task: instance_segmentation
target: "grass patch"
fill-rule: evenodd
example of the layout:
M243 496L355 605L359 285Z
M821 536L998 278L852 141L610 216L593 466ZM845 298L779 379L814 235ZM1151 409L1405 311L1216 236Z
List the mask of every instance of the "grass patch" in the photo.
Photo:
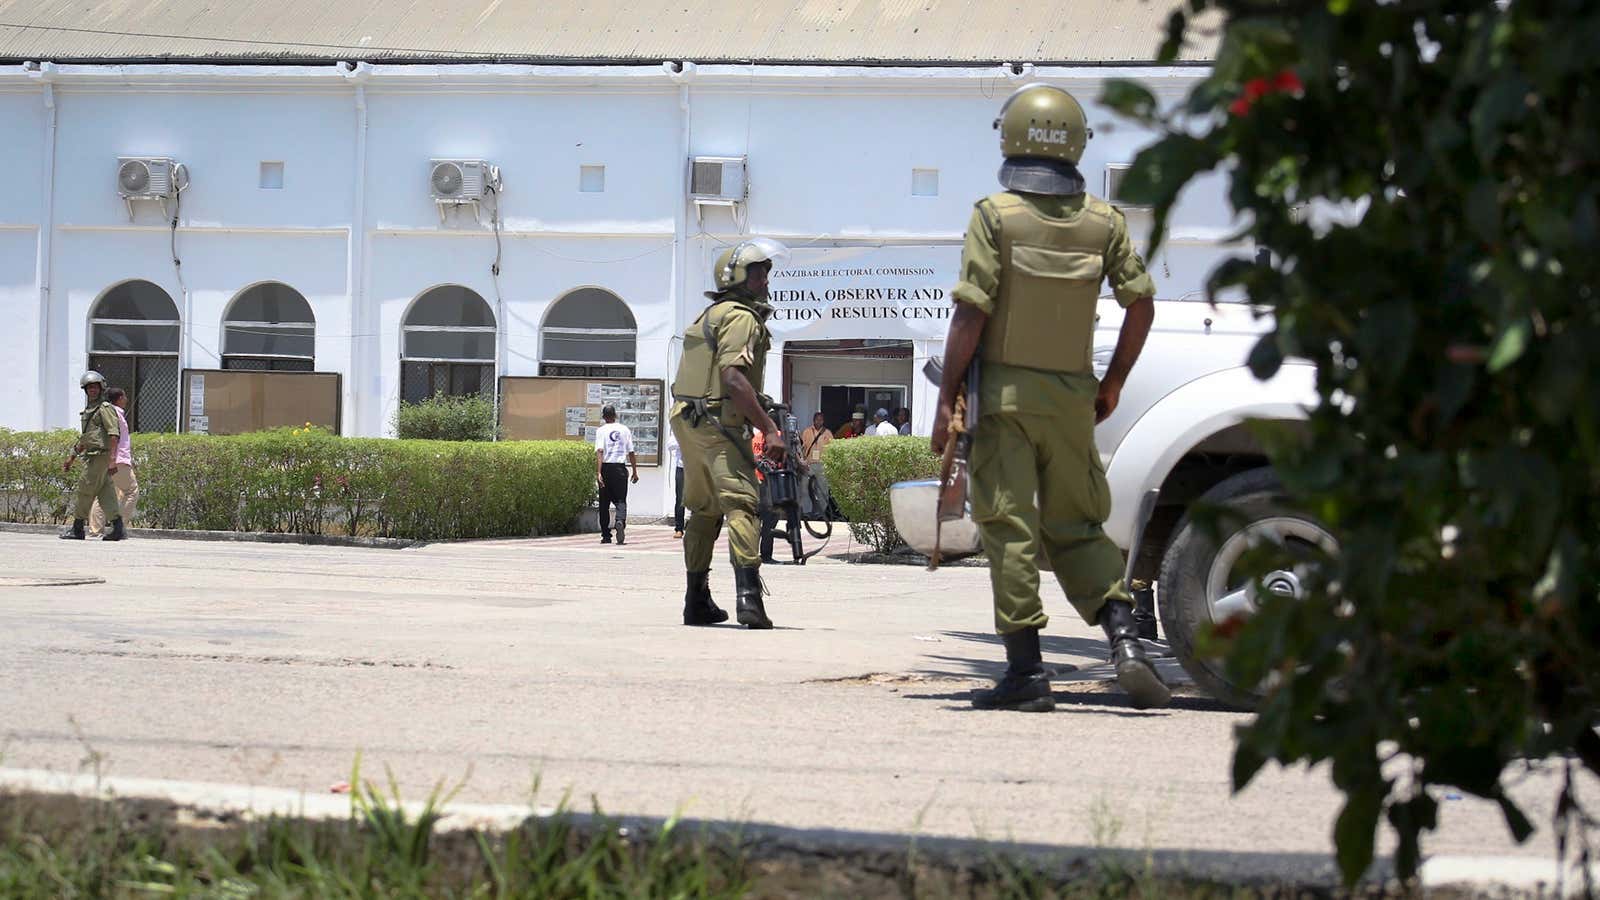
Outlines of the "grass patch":
M1149 865L1127 866L1117 855L1060 866L1008 856L1000 846L958 858L916 848L905 851L828 851L781 845L731 828L662 823L643 829L600 814L576 814L566 807L503 832L437 829L448 794L437 789L419 811L407 812L390 783L387 792L368 782L359 782L346 820L196 820L161 802L135 799L103 801L60 795L0 794L0 897L411 898L811 898L825 897L1004 898L1238 900L1242 898L1381 897L1392 895L1376 887L1355 894L1285 885L1227 885L1160 876Z

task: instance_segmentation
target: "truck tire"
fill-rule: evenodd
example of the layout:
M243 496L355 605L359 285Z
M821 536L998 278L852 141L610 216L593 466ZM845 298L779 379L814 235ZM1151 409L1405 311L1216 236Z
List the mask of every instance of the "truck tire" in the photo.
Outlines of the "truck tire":
M1232 476L1214 486L1196 502L1196 506L1222 507L1236 515L1224 518L1219 535L1184 514L1163 556L1158 583L1158 606L1162 629L1175 656L1200 688L1223 703L1244 710L1254 709L1261 697L1259 687L1234 684L1227 677L1220 659L1199 656L1195 648L1202 630L1235 615L1248 615L1254 608L1255 587L1234 569L1244 551L1266 540L1284 547L1284 566L1267 579L1269 590L1290 596L1299 592L1299 574L1294 563L1320 548L1331 552L1337 549L1332 535L1314 518L1290 506L1272 469L1259 468Z

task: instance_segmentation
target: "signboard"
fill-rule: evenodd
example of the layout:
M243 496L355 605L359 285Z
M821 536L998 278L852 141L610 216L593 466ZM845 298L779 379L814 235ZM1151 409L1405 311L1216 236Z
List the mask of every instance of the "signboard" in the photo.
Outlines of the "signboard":
M661 465L666 391L664 381L652 379L542 377L504 377L500 379L501 433L505 440L570 440L592 442L602 421L601 410L607 404L616 408L618 421L632 431L639 466Z
M186 370L182 371L183 393L189 401L184 405L180 430L184 432L221 435L240 434L280 427L297 427L309 423L339 434L341 413L341 375L333 373L232 370Z
M776 341L843 339L940 339L946 336L952 307L950 292L958 280L961 246L815 247L793 248L789 258L770 275L769 299L775 310L768 324Z

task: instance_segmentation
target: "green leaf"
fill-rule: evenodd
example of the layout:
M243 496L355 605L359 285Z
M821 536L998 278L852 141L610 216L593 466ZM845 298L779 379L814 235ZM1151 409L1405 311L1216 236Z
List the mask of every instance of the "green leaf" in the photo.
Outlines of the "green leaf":
M1187 16L1181 8L1172 12L1168 19L1166 27L1166 36L1157 53L1157 61L1167 63L1176 61L1183 47L1187 25Z
M1236 746L1232 768L1232 790L1236 793L1247 786L1268 760L1267 756L1261 753L1252 742L1241 739Z
M1262 336L1250 353L1247 362L1252 374L1260 380L1269 379L1279 371L1283 361L1283 355L1277 341L1277 333L1273 332Z
M1485 178L1479 180L1468 195L1466 209L1467 220L1479 237L1487 242L1494 243L1500 241L1501 227L1501 209L1498 184L1493 179Z
M1339 866L1346 886L1353 886L1369 868L1373 858L1377 824L1383 805L1383 794L1374 786L1365 786L1347 794L1347 800L1335 824L1334 835Z
M1107 82L1100 98L1100 103L1123 115L1145 124L1152 124L1159 118L1159 106L1155 97L1150 90L1138 82L1126 79L1112 79Z
M1516 362L1525 353L1531 334L1532 327L1530 321L1524 318L1516 320L1503 330L1497 339L1491 352L1487 367L1490 373L1498 373Z
M1165 221L1183 188L1198 175L1215 167L1221 158L1209 143L1187 135L1175 133L1140 151L1122 183L1122 192L1129 202L1147 204L1155 207L1155 220L1146 254L1147 258L1154 258L1163 244Z
M1509 796L1502 792L1495 798L1501 809L1509 829L1515 841L1520 844L1525 842L1532 835L1534 828L1532 824L1521 810Z

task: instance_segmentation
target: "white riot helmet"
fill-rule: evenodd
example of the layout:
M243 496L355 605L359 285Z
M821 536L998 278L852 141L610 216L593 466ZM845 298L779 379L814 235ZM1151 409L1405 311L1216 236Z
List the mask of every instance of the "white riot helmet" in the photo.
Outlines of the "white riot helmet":
M88 370L80 377L80 389L85 389L91 384L98 384L103 391L108 383L105 377L96 371L92 370Z
M774 266L788 257L789 249L780 242L767 238L754 238L744 241L720 253L714 265L713 278L717 290L706 295L714 298L716 294L745 283L750 266L764 262L770 263Z

